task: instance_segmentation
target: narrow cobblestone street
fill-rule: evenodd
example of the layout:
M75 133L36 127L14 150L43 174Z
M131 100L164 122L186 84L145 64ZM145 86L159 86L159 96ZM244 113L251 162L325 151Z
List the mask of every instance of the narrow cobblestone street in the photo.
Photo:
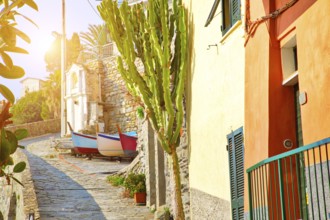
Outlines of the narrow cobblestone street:
M106 176L123 168L129 164L129 162L122 162L112 161L102 158L94 158L90 161L85 158L76 158L71 156L69 152L64 152L58 153L55 149L50 147L50 140L44 140L34 143L30 143L24 151L28 158L32 177L38 202L38 210L40 215L40 219L50 220L55 219L94 219L99 220L108 219L119 220L130 219L134 220L143 219L149 219L153 216L147 207L143 206L136 206L132 199L122 197L123 188L114 187L106 182Z

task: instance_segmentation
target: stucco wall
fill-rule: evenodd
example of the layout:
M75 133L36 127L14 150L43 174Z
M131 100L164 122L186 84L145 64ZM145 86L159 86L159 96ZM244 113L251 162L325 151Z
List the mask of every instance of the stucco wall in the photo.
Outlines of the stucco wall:
M227 142L226 135L244 125L244 25L240 24L226 39L222 39L222 34L220 30L220 26L221 16L219 7L214 18L208 27L204 27L204 25L213 5L214 1L210 0L206 1L188 1L184 1L187 6L190 13L189 21L190 23L189 31L190 53L191 58L190 69L188 76L187 105L188 129L190 148L189 168L190 184L191 191L198 192L191 194L191 201L195 200L196 195L201 195L205 193L204 200L207 200L208 196L219 199L219 204L224 204L227 208L230 207L230 198L228 154L226 148ZM202 213L198 213L198 208L191 207L192 213L191 212L192 219L198 219L202 218ZM224 219L229 219L229 211ZM244 1L242 1L242 11L244 8Z
M246 47L246 65L245 102L246 106L245 115L245 164L247 168L266 158L288 150L283 147L283 139L290 138L296 148L296 118L292 85L282 85L281 49L285 42L296 36L299 92L307 92L307 103L300 106L301 110L302 128L304 145L320 140L329 136L330 132L328 117L323 117L329 113L330 105L330 95L326 88L329 87L330 79L329 51L330 47L328 41L330 34L330 19L327 13L330 8L330 2L326 0L317 1L299 1L289 9L279 16L260 24L254 34L249 40ZM278 9L284 5L279 1L266 0L261 2L250 1L249 13L252 21ZM245 197L245 210L247 210L248 198ZM245 195L247 195L247 182L245 182Z
M329 42L330 36L330 18L329 14L330 8L330 1L326 0L317 0L297 21L296 26L296 30L298 53L298 62L299 80L300 92L307 92L307 103L301 106L302 116L302 122L304 145L308 144L330 136L330 117L325 117L329 115L330 107L330 94L329 90L330 80L330 46Z
M21 95L22 97L25 96L26 92L40 91L43 81L41 79L31 78L27 78L21 81L23 89L21 91Z

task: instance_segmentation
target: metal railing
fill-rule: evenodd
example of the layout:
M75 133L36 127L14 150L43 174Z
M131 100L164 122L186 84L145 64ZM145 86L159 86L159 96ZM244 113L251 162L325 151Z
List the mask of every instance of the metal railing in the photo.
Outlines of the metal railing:
M259 219L283 220L288 219L313 219L322 220L330 219L330 153L329 149L330 137L309 145L292 150L266 159L247 169L248 179L249 207L250 220Z
M81 51L81 62L85 62L87 61L99 59L103 59L109 57L114 56L118 54L117 52L116 45L113 43L109 43L102 46L93 48L92 51L88 50L85 50Z

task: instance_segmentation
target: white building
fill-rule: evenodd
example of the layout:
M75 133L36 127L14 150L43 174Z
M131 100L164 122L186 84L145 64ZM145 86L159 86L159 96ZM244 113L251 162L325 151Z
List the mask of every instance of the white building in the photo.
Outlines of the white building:
M99 105L100 93L99 76L98 74L88 70L81 65L73 64L69 70L66 74L66 93L65 97L67 113L67 120L71 125L73 130L76 131L84 130L88 128L88 126L92 126L96 125L99 121L99 117L103 117L103 111L102 106ZM71 130L66 130L68 134Z
M42 87L45 81L37 78L28 77L20 81L22 84L23 88L21 92L21 97L24 97L28 92L32 92L41 90Z

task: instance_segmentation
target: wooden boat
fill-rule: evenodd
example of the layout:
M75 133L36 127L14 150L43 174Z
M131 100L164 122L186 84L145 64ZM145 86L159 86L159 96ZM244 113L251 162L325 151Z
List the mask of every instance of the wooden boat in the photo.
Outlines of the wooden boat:
M121 143L119 134L110 134L98 133L97 136L97 145L99 153L105 156L116 156L121 157L128 156L126 155ZM132 131L134 132L129 132L125 133L126 135L135 137L137 136L136 132Z
M71 133L72 135L72 139L74 147L74 151L79 154L99 154L99 152L97 146L96 136L88 135L75 132L72 131Z
M137 136L131 136L124 133L119 133L120 139L121 144L124 152L125 156L131 157L135 157L137 154L137 149L136 151L137 145Z

